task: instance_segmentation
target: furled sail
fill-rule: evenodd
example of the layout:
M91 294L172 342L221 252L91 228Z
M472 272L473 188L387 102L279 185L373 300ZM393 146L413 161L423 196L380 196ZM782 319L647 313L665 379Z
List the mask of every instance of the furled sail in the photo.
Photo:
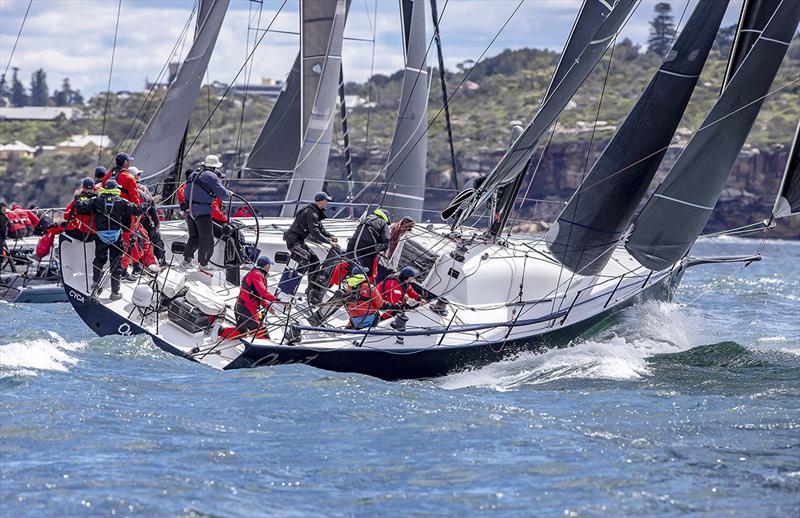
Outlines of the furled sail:
M583 275L592 275L600 272L608 262L618 241L629 226L635 210L641 201L660 164L689 101L712 45L728 4L728 0L701 0L665 60L631 111L547 234L546 241L551 252L567 268Z
M464 222L477 208L485 205L499 186L509 183L518 175L524 173L528 161L532 155L540 138L554 121L599 61L606 50L613 44L614 38L633 8L637 4L637 0L618 0L603 24L596 30L588 45L565 73L562 80L556 85L516 143L505 154L478 189L465 202L453 226L457 226Z
M589 43L597 30L611 11L614 0L584 0L574 24L555 71L544 97L546 100L554 88L560 84L566 74Z
M215 0L209 7L200 9L207 14L202 21L194 42L175 79L168 88L167 94L150 120L132 153L136 160L136 164L144 173L144 181L149 184L155 184L163 176L171 171L175 165L180 147L205 75L209 60L212 53L229 4L229 0Z
M301 34L300 93L300 111L301 131L298 137L303 141L286 196L287 201L305 200L311 198L315 192L321 190L324 183L332 137L333 123L340 73L343 36L349 0L312 0L300 2L302 26ZM291 216L296 208L292 205L285 205L282 210L282 216Z
M428 123L427 104L430 84L428 71L426 67L426 35L425 8L423 0L405 0L401 3L404 33L405 68L401 90L401 98L394 135L389 152L385 172L387 186L383 204L392 210L397 218L408 216L418 221L422 221L425 190L427 151L427 129Z
M287 176L293 173L300 151L301 136L300 104L300 60L299 54L271 111L247 158L244 171L261 175L278 176Z
M798 123L792 146L789 155L780 190L773 209L773 218L780 218L800 214L800 120Z
M663 182L656 190L634 223L626 248L642 265L653 270L667 269L686 254L703 229L718 198L779 68L800 19L800 2L793 0L783 0L695 135L683 151Z
M737 25L737 29L722 87L724 89L763 30L772 15L775 11L781 0L744 0L740 18Z

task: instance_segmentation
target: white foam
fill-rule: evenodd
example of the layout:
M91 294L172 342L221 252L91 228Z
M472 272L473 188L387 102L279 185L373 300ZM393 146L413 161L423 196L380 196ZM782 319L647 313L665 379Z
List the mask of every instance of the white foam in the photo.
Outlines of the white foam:
M0 345L0 368L9 369L18 373L30 372L28 369L66 372L70 366L75 364L79 361L68 353L77 350L85 346L84 342L67 342L55 332L49 331L50 339L35 339L23 342L14 342Z
M561 379L577 378L583 379L622 380L638 379L651 373L647 359L656 354L680 352L705 343L714 343L701 317L696 310L672 303L649 302L625 311L621 322L599 336L588 340L578 341L571 347L550 350L540 353L524 353L513 359L495 363L480 369L458 373L441 378L438 384L444 389L456 389L474 386L483 386L503 391L516 388L522 385L546 383Z

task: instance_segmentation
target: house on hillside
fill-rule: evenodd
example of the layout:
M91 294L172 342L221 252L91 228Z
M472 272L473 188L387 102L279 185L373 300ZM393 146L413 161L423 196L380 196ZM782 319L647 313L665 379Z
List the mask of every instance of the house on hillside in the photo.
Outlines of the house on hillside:
M28 158L33 157L37 149L27 145L17 140L8 144L0 144L0 161L5 161L11 159L12 157L21 158Z
M56 151L69 154L75 154L89 151L94 152L101 148L106 149L113 146L108 136L102 135L73 135L68 140L61 142L56 145Z
M26 120L45 121L58 119L62 114L67 120L72 119L76 112L76 108L68 107L40 106L25 106L23 107L0 107L0 121Z

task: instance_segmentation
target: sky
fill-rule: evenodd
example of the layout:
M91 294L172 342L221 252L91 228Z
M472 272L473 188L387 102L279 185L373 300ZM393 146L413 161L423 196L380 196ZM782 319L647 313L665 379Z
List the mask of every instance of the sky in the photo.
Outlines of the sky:
M69 77L73 87L88 96L107 90L118 7L118 0L33 0L16 51L10 55L29 0L0 0L0 74L9 65L20 69L19 78L28 86L33 71L41 67L46 71L50 90L59 87L64 77ZM560 50L568 35L582 0L437 0L446 67L453 70L456 64L468 59L477 60L515 9L520 7L485 55L492 56L504 50L531 47ZM154 80L168 59L191 15L195 0L122 0L110 90L142 91L146 79ZM375 27L374 61L372 41L345 40L343 55L346 81L364 82L372 72L390 74L402 68L403 58L401 43L398 0L352 0L345 37L373 40L373 20ZM272 23L271 29L296 32L298 28L298 0L264 0L258 21L259 4L248 0L230 0L230 6L208 69L209 80L231 84L245 61L248 47L252 50L256 27L263 29ZM270 32L263 38L253 57L250 83L258 83L263 78L284 79L298 49L298 36ZM646 42L656 0L643 0L620 35L641 44ZM698 0L671 0L676 24L685 10L684 22ZM722 26L736 23L742 0L732 0ZM245 83L245 75L240 75L235 83ZM188 51L190 37L181 54ZM430 14L426 19L430 30Z

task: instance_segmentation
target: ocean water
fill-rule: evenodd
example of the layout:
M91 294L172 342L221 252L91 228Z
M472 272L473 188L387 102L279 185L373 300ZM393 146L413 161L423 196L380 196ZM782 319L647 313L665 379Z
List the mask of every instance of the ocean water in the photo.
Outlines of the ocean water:
M147 338L94 337L67 305L0 305L0 516L407 516L411 515L584 516L798 516L800 505L800 243L766 241L762 261L743 269L738 265L703 266L688 271L674 303L648 303L625 310L606 329L566 347L432 380L388 383L365 376L331 373L300 365L220 373L159 351ZM726 239L698 243L695 254L747 254L759 248L756 240Z

